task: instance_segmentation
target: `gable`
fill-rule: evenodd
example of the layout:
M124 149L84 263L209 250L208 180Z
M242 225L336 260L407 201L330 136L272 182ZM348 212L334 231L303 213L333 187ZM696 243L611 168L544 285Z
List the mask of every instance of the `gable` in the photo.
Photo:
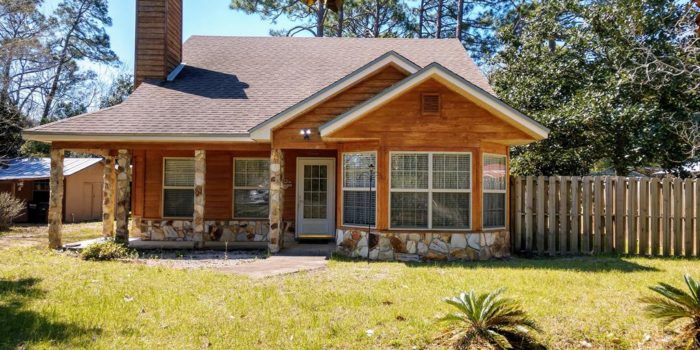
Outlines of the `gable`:
M320 126L328 122L337 116L346 112L355 106L375 96L405 78L407 73L393 66L389 65L344 91L319 104L310 110L290 120L273 130L273 143L275 147L286 148L292 148L296 147L305 148L312 146L318 148L329 147L321 138L318 132L312 132L309 140L305 140L299 134L302 129L318 130Z
M504 139L499 141L509 144L527 143L538 140L542 140L548 136L549 130L540 124L500 100L437 63L432 63L419 71L369 100L358 105L351 110L337 117L331 121L321 126L320 133L322 137L331 137L337 131L351 123L382 107L386 104L402 96L407 92L429 80L436 80L445 87L460 95L514 127L528 135L528 139Z
M530 143L534 138L498 117L473 101L454 91L435 79L429 79L392 100L329 134L323 138L330 141L339 141L365 139L378 139L387 146L431 146L458 147L466 145L476 146L483 142L505 144ZM422 97L427 94L438 95L440 99L440 113L426 115L422 110Z

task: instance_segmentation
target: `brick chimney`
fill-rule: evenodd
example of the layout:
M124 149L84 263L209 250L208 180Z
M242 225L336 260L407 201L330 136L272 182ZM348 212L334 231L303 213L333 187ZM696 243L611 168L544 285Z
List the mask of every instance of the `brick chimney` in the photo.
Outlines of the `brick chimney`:
M136 26L135 69L135 87L147 79L166 80L168 74L182 62L182 0L136 0Z

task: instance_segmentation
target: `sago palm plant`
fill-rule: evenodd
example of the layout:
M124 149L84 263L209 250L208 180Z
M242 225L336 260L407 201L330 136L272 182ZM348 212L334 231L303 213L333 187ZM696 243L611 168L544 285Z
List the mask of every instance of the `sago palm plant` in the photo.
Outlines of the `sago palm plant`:
M667 326L677 321L687 320L688 322L681 326L678 340L688 349L693 348L700 348L700 284L689 275L684 275L685 282L690 292L687 292L665 283L660 283L649 288L659 294L642 298L642 302L646 303L645 312L649 317L659 319L663 324Z
M535 342L532 336L532 332L540 332L539 328L534 321L530 319L519 303L512 299L503 297L504 289L499 289L493 292L477 295L474 291L464 292L457 297L448 298L444 301L458 310L448 314L439 320L451 323L455 327L441 339L456 349L539 349L545 348Z

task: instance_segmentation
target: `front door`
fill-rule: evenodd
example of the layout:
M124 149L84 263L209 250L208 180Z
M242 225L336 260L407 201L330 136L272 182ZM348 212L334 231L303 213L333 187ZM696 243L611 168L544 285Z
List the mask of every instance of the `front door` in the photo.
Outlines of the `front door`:
M335 158L297 158L297 177L296 192L297 196L296 217L296 234L298 238L334 238L335 220Z

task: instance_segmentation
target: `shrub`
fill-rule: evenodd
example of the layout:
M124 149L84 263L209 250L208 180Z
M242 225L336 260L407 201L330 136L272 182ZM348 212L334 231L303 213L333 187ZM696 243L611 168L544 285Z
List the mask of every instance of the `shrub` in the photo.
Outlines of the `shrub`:
M100 261L104 261L118 259L134 258L136 256L136 252L122 244L116 243L112 241L108 241L90 245L83 249L80 254L81 259L85 260Z
M24 212L25 208L25 202L20 200L16 198L11 194L3 191L0 195L0 231L7 230L12 222L12 220L19 216Z
M648 317L659 319L666 326L678 321L683 321L687 320L688 322L681 326L677 341L683 344L686 349L694 348L695 349L700 348L700 284L689 275L685 275L684 277L689 293L665 283L660 283L649 288L660 295L644 297L640 300L646 304L645 311Z
M463 292L458 297L448 298L444 301L459 311L447 314L440 320L454 324L452 331L443 336L441 340L445 345L455 349L545 349L532 338L530 331L540 331L537 325L522 309L519 303L512 299L502 297L503 289L499 289L493 292L477 295L472 290L468 293Z

